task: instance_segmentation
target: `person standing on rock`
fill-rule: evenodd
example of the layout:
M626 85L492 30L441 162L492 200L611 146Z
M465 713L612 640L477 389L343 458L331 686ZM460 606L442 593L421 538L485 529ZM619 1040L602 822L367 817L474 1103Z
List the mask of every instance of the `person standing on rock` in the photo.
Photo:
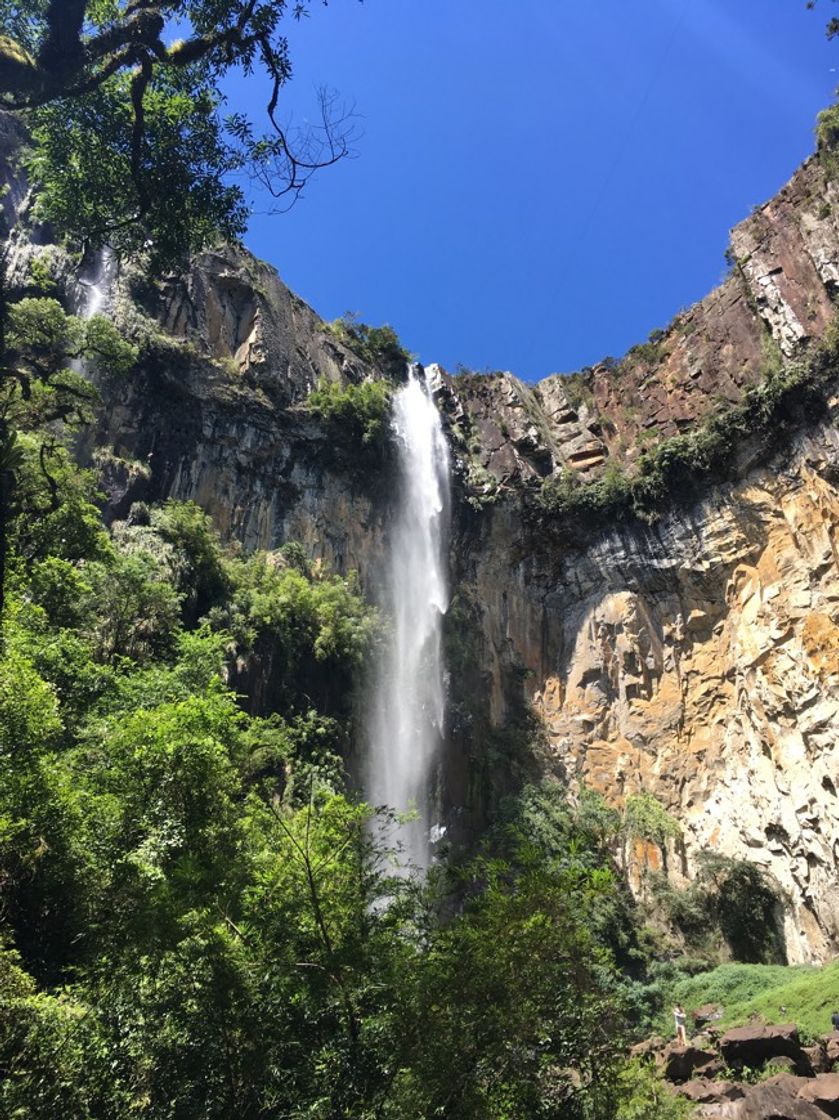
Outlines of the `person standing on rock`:
M831 1017L832 1027L833 1031L839 1031L839 1011L834 1011Z
M686 1027L686 1014L680 1003L677 1003L674 1008L674 1017L676 1037L677 1043L683 1046L687 1046Z

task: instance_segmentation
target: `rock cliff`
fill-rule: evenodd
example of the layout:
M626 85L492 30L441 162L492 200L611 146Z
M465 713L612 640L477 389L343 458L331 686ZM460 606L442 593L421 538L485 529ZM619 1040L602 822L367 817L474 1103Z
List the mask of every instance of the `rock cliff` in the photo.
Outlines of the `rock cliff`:
M486 497L479 517L462 521L460 588L479 606L493 673L492 718L506 719L501 667L519 662L526 669L525 690L545 723L553 766L573 782L585 781L617 804L642 789L651 791L683 823L685 843L668 865L676 881L694 873L697 854L705 848L760 864L777 885L786 907L786 943L790 960L825 959L839 941L837 755L835 743L839 720L839 578L838 401L827 372L823 397L808 402L782 431L745 432L723 479L712 477L694 498L665 502L653 518L621 517L611 529L587 530L584 520L557 527L527 520L527 495L539 479L572 471L594 479L617 467L630 478L643 448L701 427L712 415L735 407L749 390L779 369L805 362L832 327L839 242L836 192L814 159L770 202L732 232L733 272L725 284L619 363L607 362L570 379L553 377L529 387L507 374L455 380L452 410L469 428L472 485Z
M525 731L530 712L543 723L546 747L538 765L599 789L615 804L642 788L651 791L683 823L684 843L667 863L674 879L690 877L702 848L757 862L773 878L784 900L789 959L823 959L839 946L839 690L839 403L823 358L819 393L804 393L780 430L745 429L720 470L700 472L681 496L668 492L642 517L613 503L605 522L547 513L539 503L547 481L575 489L639 476L646 455L742 405L756 385L808 364L832 328L839 271L839 193L813 158L776 197L732 232L732 274L719 288L625 357L527 386L510 374L439 376L439 395L456 457L456 504L452 543L451 707L448 792L449 817L466 833L484 820L512 762L492 738L511 726ZM273 548L292 538L340 572L355 567L372 596L392 499L389 448L364 449L305 409L306 396L320 379L353 383L380 375L284 286L274 271L240 250L222 249L199 257L187 275L148 282L125 267L106 294L109 311L144 343L143 366L129 382L102 384L103 409L78 451L102 473L108 519L125 518L134 501L193 498L211 513L222 533L249 548ZM95 261L75 270L45 232L27 228L25 190L16 182L14 200L21 226L10 238L11 279L22 289L34 257L45 256L72 306Z

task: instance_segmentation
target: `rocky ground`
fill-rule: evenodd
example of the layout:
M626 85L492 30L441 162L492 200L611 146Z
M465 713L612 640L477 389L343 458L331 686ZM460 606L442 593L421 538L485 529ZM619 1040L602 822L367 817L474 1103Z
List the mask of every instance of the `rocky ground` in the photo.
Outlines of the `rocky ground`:
M824 1116L839 1117L839 1032L828 1033L810 1045L804 1045L795 1023L772 1025L756 1022L721 1033L713 1028L714 1008L706 1008L695 1015L702 1029L684 1046L655 1037L633 1047L633 1056L653 1061L675 1093L697 1104L696 1115L704 1120L823 1120Z

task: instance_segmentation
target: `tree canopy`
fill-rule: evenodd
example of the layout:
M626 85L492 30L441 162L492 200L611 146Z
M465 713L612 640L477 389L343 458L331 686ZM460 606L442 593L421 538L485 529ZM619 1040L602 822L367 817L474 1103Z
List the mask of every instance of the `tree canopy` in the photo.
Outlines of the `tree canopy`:
M34 138L28 169L39 186L37 212L65 232L95 247L106 243L126 253L150 247L158 259L170 262L218 237L237 238L245 229L247 212L241 176L255 179L281 208L294 201L315 171L348 155L352 138L352 118L331 93L320 91L318 126L296 131L282 118L281 92L293 73L283 23L309 15L310 0L26 0L0 0L0 107L23 114ZM233 68L264 80L264 111L259 121L242 114L225 114L221 80Z

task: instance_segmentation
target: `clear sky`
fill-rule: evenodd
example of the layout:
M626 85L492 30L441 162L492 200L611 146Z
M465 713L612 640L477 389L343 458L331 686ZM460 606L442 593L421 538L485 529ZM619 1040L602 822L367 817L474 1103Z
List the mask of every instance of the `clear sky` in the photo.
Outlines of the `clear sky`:
M839 42L826 42L823 29L833 7L824 1L810 12L801 0L385 0L330 0L328 8L314 3L311 18L288 25L295 76L285 92L286 109L298 123L316 106L315 87L326 83L356 105L361 131L356 158L321 173L287 215L254 214L247 243L256 254L275 265L286 282L327 319L351 310L371 324L391 323L422 361L479 369L509 369L528 380L592 363L608 353L617 356L705 293L722 277L728 229L778 189L813 148L814 114L830 101L839 79ZM258 112L266 93L257 79L241 80L231 88L231 104Z

